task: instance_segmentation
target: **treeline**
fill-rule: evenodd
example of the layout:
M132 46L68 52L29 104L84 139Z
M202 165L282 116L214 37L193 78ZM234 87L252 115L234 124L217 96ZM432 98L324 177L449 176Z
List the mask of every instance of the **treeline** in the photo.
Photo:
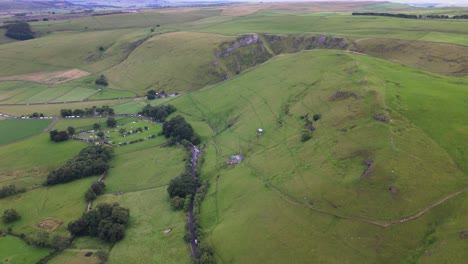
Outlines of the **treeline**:
M171 114L176 111L176 108L170 104L166 105L156 106L154 107L149 104L147 104L142 110L139 114L152 118L156 121L161 122L165 122L167 117Z
M34 38L34 34L31 29L29 24L25 21L21 21L21 22L11 24L7 26L7 31L4 36L18 40L27 40L32 39Z
M172 143L178 142L186 145L191 142L192 144L196 145L200 144L201 140L199 136L195 133L193 127L181 116L179 115L168 121L164 122L163 127L162 134L167 138L171 139L169 143L174 144Z
M114 109L106 105L100 107L87 108L83 109L74 109L76 110L68 109L61 109L59 114L63 117L76 116L92 116L96 114L103 115L114 115L115 113Z
M80 151L80 153L75 157L66 162L63 166L51 172L48 176L44 185L52 185L69 182L74 180L104 173L109 167L108 162L112 159L113 150L111 147L105 146L89 146Z
M100 204L94 209L87 212L80 218L68 224L67 229L74 236L85 236L87 235L98 238L107 242L116 242L120 240L124 237L126 228L129 218L130 210L119 206L119 204Z
M97 182L93 182L91 186L85 193L85 198L86 202L90 202L95 200L97 197L98 196L104 193L106 187L103 181L95 181Z
M21 193L25 192L27 190L24 188L19 188L12 184L5 186L0 189L0 199L3 198Z
M352 15L355 16L378 16L395 17L399 18L420 19L468 19L468 15L456 15L451 17L447 15L418 15L410 14L396 13L398 14L391 13L387 13L367 12L353 12Z

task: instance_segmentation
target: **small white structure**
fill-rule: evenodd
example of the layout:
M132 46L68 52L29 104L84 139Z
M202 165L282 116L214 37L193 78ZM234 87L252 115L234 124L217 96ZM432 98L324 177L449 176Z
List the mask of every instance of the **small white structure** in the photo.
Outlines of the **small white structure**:
M261 135L264 133L264 130L261 128L258 128L257 132L260 136Z

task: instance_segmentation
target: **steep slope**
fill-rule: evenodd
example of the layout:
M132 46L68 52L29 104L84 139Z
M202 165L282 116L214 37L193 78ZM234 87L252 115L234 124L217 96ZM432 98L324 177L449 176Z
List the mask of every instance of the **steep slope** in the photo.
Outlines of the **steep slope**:
M466 80L438 76L418 71L401 65L347 52L318 50L290 55L281 55L256 68L220 85L181 97L173 102L208 140L202 176L212 180L212 187L202 210L202 223L208 238L214 243L217 258L225 262L247 263L258 262L286 263L313 260L324 263L345 262L385 262L390 263L419 260L426 251L436 251L456 262L466 257L466 252L458 251L464 241L458 238L458 232L463 230L464 217L458 213L466 211L467 159L465 154L467 129L466 122ZM224 165L231 154L245 154L245 161L236 167ZM312 139L301 143L303 133L311 133ZM259 137L256 133L257 128L263 128L265 133ZM321 120L312 121L313 114L321 114ZM431 208L446 197L453 199ZM403 220L416 214L415 220ZM427 212L416 219L417 212Z

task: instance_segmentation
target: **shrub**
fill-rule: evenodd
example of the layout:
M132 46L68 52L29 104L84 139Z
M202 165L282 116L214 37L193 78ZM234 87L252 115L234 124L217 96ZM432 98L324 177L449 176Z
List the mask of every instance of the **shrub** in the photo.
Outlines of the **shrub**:
M314 121L318 121L321 117L321 114L314 114L313 119Z
M311 139L312 136L310 131L303 131L301 137L301 142L305 142Z
M179 210L183 209L185 201L185 199L178 196L176 196L171 199L171 206L173 209L174 210Z

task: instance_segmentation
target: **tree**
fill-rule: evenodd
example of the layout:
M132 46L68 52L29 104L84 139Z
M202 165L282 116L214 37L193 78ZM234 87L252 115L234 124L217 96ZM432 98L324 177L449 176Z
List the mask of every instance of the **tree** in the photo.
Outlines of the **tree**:
M95 192L91 189L88 189L85 193L85 198L86 202L94 201L95 200L97 196Z
M99 130L101 126L100 125L99 123L94 123L93 126L94 131L95 130Z
M31 235L28 239L31 244L38 247L45 247L49 246L49 233L45 231L40 231Z
M321 114L314 114L313 119L314 121L318 121L321 117Z
M104 86L108 86L108 82L105 76L103 75L101 75L97 80L96 78L95 84Z
M3 222L6 223L11 223L15 221L20 220L21 218L20 214L14 209L6 209L3 214L2 217Z
M108 118L106 122L108 127L115 127L117 125L117 121L113 118L112 117Z
M103 139L105 135L104 132L100 131L96 134L100 139Z
M171 198L178 196L184 198L188 195L194 195L195 191L195 181L192 176L188 174L184 174L171 180L167 190Z
M34 38L34 34L31 29L29 24L24 21L8 25L6 34L5 35L10 38L12 38L18 40L27 40L32 39Z
M70 125L67 129L67 130L69 134L70 135L74 135L75 133L75 129L72 127Z

